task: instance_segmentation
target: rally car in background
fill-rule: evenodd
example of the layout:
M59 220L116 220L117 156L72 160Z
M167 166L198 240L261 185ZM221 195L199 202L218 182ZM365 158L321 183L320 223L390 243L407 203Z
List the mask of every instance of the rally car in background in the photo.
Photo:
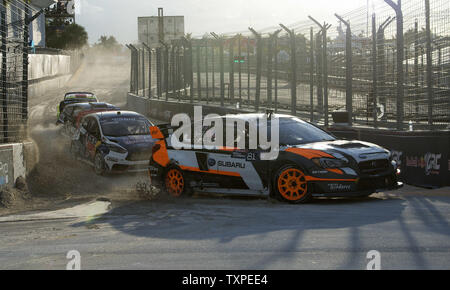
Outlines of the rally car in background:
M62 125L63 127L62 133L70 137L74 135L79 127L82 118L87 115L99 112L114 111L121 110L118 107L108 103L76 103L65 106L59 117L56 123L58 125Z
M74 156L88 163L94 167L96 174L101 175L110 172L147 172L152 149L156 141L152 138L149 128L154 125L146 118L138 113L125 111L109 111L90 114L83 117L81 121L80 126L73 138L71 146L71 151Z
M168 193L177 197L193 191L210 193L272 196L291 203L305 203L313 197L334 197L367 196L382 190L395 190L403 185L397 181L399 170L389 151L374 144L358 141L339 140L332 135L313 125L295 117L284 115L276 115L279 121L279 152L277 159L269 161L260 159L262 150L239 150L225 147L209 149L191 149L175 150L171 144L171 134L175 128L168 126L153 127L151 131L154 138L158 140L153 148L149 168L151 181L164 187ZM220 117L225 125L225 119L256 124L262 116L258 114L241 114ZM237 133L235 138L249 138L249 126L245 126L244 132ZM215 128L204 128L203 133L210 132ZM239 130L234 124L229 130ZM193 140L180 140L191 144ZM245 140L248 146L250 140Z
M60 113L64 110L65 106L70 105L68 104L83 103L94 102L98 102L98 100L96 96L92 93L88 92L70 92L65 94L64 98L65 99L59 103L57 110L57 118L59 118Z

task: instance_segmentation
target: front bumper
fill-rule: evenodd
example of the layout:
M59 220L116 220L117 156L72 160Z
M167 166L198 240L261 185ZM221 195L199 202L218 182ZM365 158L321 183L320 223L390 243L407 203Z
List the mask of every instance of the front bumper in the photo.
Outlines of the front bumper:
M121 156L115 156L107 155L105 158L106 165L110 172L117 172L119 173L128 172L132 173L147 172L149 167L149 162L148 160L140 161L129 161L120 157Z
M316 182L312 184L314 197L348 197L367 196L374 193L397 190L403 187L403 183L398 181L395 175L388 176L377 177L367 178L361 178L354 182Z

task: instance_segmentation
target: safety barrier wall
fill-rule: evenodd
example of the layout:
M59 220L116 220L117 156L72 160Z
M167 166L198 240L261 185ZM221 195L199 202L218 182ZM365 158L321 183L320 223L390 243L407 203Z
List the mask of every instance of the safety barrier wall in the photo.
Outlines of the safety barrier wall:
M29 54L29 62L28 71L29 81L42 79L50 77L53 77L70 74L71 72L71 56L67 55L58 55L36 54Z
M24 155L27 145L23 143L15 143L13 144L0 145L0 190L5 187L11 187L16 183L17 178L22 177L26 177L26 164Z
M402 180L408 184L425 187L437 187L450 186L450 131L443 131L435 132L431 131L415 132L406 132L381 130L366 128L356 128L331 126L326 129L341 138L366 141L374 143L384 147L392 151L394 159L400 163L402 171ZM168 101L143 98L130 93L127 98L128 109L136 111L151 118L165 122L170 122L172 117L176 114L183 113L193 116L194 106L201 105L185 102ZM224 107L220 107L209 105L202 106L204 116L214 113L221 115L239 113L246 113L247 111Z
M327 129L338 137L349 139L355 139L369 142L377 144L391 150L393 157L401 166L402 173L401 178L408 184L424 187L437 187L450 186L450 131L441 131L437 132L429 131L405 132L380 130L364 128L357 128L333 127Z

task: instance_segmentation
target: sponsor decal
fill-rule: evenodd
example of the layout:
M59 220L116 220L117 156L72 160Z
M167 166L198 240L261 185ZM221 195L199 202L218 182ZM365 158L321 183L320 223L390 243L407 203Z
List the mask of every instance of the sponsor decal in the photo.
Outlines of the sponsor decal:
M391 152L392 160L395 161L398 167L401 167L402 163L402 159L401 161L403 154L403 152L399 151L393 151Z
M440 173L441 166L440 165L440 161L442 157L442 154L438 154L432 153L428 152L430 153L427 153L423 156L406 156L406 165L407 167L424 169L425 173L426 176L435 175L439 175Z
M427 153L425 156L425 173L427 176L432 175L439 175L440 173L440 166L439 162L442 156L442 154Z
M313 176L314 175L317 175L328 174L328 171L324 170L325 171L312 171Z
M228 161L218 161L218 165L219 167L234 168L238 168L245 169L246 166L245 163L234 162Z
M351 185L337 184L329 184L329 187L331 191L350 191L351 189Z
M212 167L216 165L216 160L214 159L209 159L208 162L209 167Z

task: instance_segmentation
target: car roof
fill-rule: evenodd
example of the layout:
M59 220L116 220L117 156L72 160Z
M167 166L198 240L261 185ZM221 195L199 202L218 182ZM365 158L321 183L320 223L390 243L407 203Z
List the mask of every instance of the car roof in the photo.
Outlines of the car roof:
M84 94L88 95L86 94L95 95L94 93L90 92L67 92L65 95L65 96L73 94Z
M245 114L229 114L222 116L220 116L221 119L225 118L231 120L229 119L242 120L248 122L253 122L264 117L265 115L266 117L269 115L262 113L251 113ZM300 120L300 118L294 116L283 114L273 114L274 117L281 119L285 119ZM216 119L219 117L214 117L212 118L204 118L211 120Z
M109 118L118 116L125 117L142 117L146 119L148 119L146 117L141 114L137 113L138 112L127 111L115 110L117 111L112 111L100 112L94 113L87 116L86 117L94 116L98 118L98 119Z

